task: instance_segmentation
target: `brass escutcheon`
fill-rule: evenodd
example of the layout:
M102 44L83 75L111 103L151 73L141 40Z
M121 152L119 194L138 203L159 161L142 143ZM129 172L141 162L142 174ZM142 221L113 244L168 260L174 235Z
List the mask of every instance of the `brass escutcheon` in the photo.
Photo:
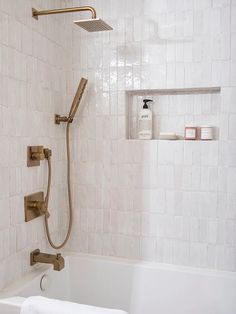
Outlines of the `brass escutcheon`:
M27 166L30 167L39 166L40 164L40 160L43 160L45 157L44 153L43 146L28 146L27 149Z
M42 192L38 192L24 197L25 217L25 222L31 221L32 220L45 214L47 214L47 211L45 202L44 197L44 193Z

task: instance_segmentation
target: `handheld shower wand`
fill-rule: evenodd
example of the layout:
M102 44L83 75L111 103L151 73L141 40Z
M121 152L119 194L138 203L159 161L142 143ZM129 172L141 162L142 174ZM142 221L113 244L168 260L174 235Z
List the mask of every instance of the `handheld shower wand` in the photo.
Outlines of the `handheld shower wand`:
M68 117L64 116L56 115L55 118L55 123L59 125L62 121L67 123L66 128L66 141L67 163L67 189L68 193L69 213L69 222L67 232L64 240L61 244L57 245L54 243L51 237L48 220L49 218L49 214L45 215L45 225L47 237L50 244L52 248L56 249L60 249L64 247L69 240L72 228L73 218L72 200L71 189L71 177L70 154L70 125L74 118L78 108L88 80L84 78L81 78L80 83L77 90L69 112ZM49 170L48 175L48 185L47 192L45 200L46 200L46 209L48 213L48 206L50 193L51 181L51 169L52 171L51 162L51 156L47 157L48 162L48 166Z
M73 101L68 115L67 117L65 116L61 116L57 114L55 116L55 122L56 124L60 124L62 122L67 122L72 123L78 108L82 97L87 84L88 80L84 78L81 78L80 83L77 90Z

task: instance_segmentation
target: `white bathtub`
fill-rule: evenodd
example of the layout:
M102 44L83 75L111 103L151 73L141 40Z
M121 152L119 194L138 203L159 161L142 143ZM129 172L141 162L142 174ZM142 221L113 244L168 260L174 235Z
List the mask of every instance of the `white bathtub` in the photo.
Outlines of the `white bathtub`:
M32 273L2 292L0 303L0 314L19 314L21 304L26 296L40 295L103 307L121 309L126 311L130 314L236 314L236 274L230 272L202 270L191 268L133 261L84 255L68 255L66 259L66 268L60 272L55 272L49 267L40 267ZM47 291L42 292L40 288L40 280L45 273L49 276L51 284Z

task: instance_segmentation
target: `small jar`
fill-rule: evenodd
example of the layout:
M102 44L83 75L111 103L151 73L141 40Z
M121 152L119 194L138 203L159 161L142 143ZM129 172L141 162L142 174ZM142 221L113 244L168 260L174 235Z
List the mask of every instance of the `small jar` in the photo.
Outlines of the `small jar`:
M213 127L209 126L201 126L200 129L200 139L203 140L213 140Z
M197 138L197 127L193 126L185 126L185 140L196 140Z

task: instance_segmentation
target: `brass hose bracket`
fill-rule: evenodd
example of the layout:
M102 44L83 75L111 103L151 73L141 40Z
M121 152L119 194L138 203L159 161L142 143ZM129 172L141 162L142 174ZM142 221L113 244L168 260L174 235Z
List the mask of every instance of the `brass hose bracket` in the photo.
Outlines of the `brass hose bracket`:
M73 118L64 116L61 116L57 114L55 114L55 121L54 119L55 124L61 125L59 124L62 122L71 123L73 122Z

